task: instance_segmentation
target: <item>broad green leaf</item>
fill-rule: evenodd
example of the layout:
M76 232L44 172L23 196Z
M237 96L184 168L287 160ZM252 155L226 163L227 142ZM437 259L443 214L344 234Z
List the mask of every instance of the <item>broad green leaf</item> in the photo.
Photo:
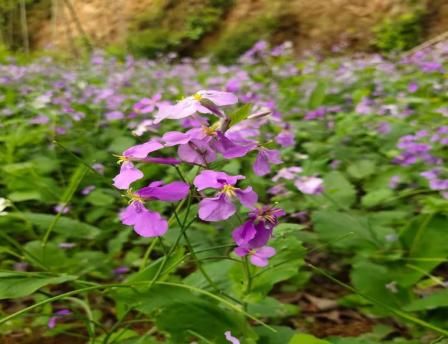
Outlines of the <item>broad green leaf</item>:
M423 297L417 300L415 300L405 307L405 310L410 311L417 311L430 310L442 307L448 307L448 289L442 289L431 294Z
M375 306L375 310L381 314L386 314L390 312L380 305L386 305L391 308L400 309L409 301L409 295L407 291L397 283L395 274L393 270L387 268L386 266L378 265L368 261L361 261L354 264L351 274L351 279L354 287L362 296L366 296L378 302Z
M195 301L197 302L179 303L174 303L162 310L160 314L156 317L156 325L158 329L168 332L171 336L173 343L183 344L191 343L190 339L195 338L194 333L197 333L211 342L218 344L229 344L224 336L224 331L231 331L236 337L242 331L244 322L242 318L234 313L223 310L216 305L212 303L204 301Z
M364 207L369 208L370 208L381 205L384 202L392 198L393 194L393 192L389 189L379 189L381 190L376 190L368 193L362 198L361 202Z
M348 167L347 171L350 175L351 176L356 179L363 179L368 177L374 173L375 172L375 168L376 166L374 162L370 160L360 160L355 162Z
M295 334L288 343L289 344L331 344L330 342L317 338L312 335L308 334L300 333L299 334Z
M2 272L1 272L0 273L0 299L13 299L27 296L33 293L37 290L45 286L55 284L59 284L78 278L75 276L65 275L57 276L53 276L45 274L33 273Z
M93 191L84 199L91 204L95 206L107 206L113 204L115 200L113 196L112 196L100 189L97 189Z
M300 267L304 265L304 259L305 251L300 240L291 235L279 235L270 240L269 245L275 248L277 253L274 257L270 259L268 266L263 268L253 268L250 301L256 303L265 297L275 284L289 279L298 275ZM242 283L245 279L241 265L235 265L231 272L231 277L234 283L234 289L240 293L244 294L244 285Z
M249 313L259 318L283 318L293 316L298 314L299 310L297 306L288 304L282 303L276 299L271 297L266 297L259 302L249 305L248 310Z
M312 217L315 230L319 235L321 240L336 248L346 249L347 248L370 248L374 247L374 242L368 229L366 220L367 219L334 210L321 210L314 213Z
M255 330L259 337L257 344L269 344L288 343L290 339L295 335L295 331L289 327L283 326L272 326L277 332L273 332L267 328L260 326L256 326Z
M100 229L91 225L75 220L65 216L60 216L53 230L53 231L58 233L68 238L72 238L93 239L100 233ZM47 214L24 212L26 213L9 213L8 216L12 218L19 219L24 219L30 222L38 228L42 230L46 230L53 222L56 216Z
M398 273L397 278L400 278L400 282L405 285L413 285L426 274L430 272L448 257L448 246L442 238L446 237L448 220L446 216L439 215L433 216L428 214L421 216L412 222L406 230L402 232L400 238L405 248L408 252L408 256L409 260L407 266L402 266Z
M356 199L356 191L354 187L341 172L337 171L333 171L324 176L325 192L338 204L342 205L346 207L350 207L354 203Z

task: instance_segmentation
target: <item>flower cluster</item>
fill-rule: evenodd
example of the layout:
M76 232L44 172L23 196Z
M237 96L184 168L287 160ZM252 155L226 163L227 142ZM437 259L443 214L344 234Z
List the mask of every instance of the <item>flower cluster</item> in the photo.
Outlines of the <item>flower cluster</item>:
M152 122L156 125L163 121L170 119L178 120L187 131L169 131L160 136L154 136L146 142L129 148L119 156L120 172L114 179L114 187L127 191L129 205L121 211L120 218L122 223L133 227L136 233L144 237L155 237L164 235L168 229L168 222L160 213L150 210L147 206L148 201L178 202L189 196L199 198L198 209L198 216L201 221L214 222L227 220L236 213L239 204L249 210L247 220L233 232L233 238L237 246L234 251L237 256L250 256L250 263L259 266L266 266L269 258L275 255L275 249L267 245L280 216L284 215L283 210L274 207L257 205L258 196L251 186L242 187L239 185L246 177L242 175L230 175L224 172L211 169L210 164L219 158L226 159L240 158L254 152L255 158L253 169L255 174L261 176L271 173L271 166L282 162L279 152L266 143L262 143L261 126L271 120L270 110L262 107L253 114L240 119L238 123L232 122L232 117L226 114L224 108L238 103L238 99L233 93L219 91L203 90L172 105L168 104L158 105L160 97L146 98L137 103L133 109L137 112L152 112L157 105L159 109ZM199 171L190 185L183 180L166 183L162 181L154 181L134 192L130 185L143 178L145 174L139 169L139 165L148 163L174 165L185 164L199 166ZM294 141L289 128L284 126L277 141L284 146L293 145ZM175 156L163 156L161 150L171 151L174 147L176 151Z
M271 179L275 182L278 182L283 179L283 180L292 181L297 189L304 194L308 194L312 195L321 194L324 190L324 185L323 179L316 176L302 176L298 175L304 170L298 166L289 167L280 169L276 175ZM280 194L285 192L285 188L283 183L278 183L275 187L270 189L271 194Z

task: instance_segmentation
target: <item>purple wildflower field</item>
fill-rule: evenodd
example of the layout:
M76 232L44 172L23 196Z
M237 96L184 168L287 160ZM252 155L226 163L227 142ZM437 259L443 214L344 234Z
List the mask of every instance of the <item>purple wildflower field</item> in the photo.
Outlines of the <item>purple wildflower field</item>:
M445 241L448 229L448 42L406 55L388 58L375 54L323 58L311 53L297 60L289 43L273 47L261 40L231 65L221 65L209 59L180 58L172 54L157 60L136 59L130 56L121 61L100 51L75 64L44 56L22 65L12 57L0 63L0 192L0 300L0 334L5 343L139 343L386 344L448 343L448 246Z

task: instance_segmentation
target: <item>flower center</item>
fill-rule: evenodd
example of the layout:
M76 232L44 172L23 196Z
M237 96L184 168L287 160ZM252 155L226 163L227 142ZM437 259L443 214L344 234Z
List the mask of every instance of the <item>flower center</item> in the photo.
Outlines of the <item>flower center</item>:
M131 189L128 189L127 192L127 196L129 199L129 203L136 202L144 203L144 199L138 195L134 193L133 193Z
M208 127L204 126L203 128L203 132L208 136L214 136L216 133L216 129L212 127Z
M222 192L226 195L230 197L234 197L236 196L235 192L236 188L234 186L227 184L225 184L222 189Z
M123 162L129 161L129 158L123 155L113 155L116 156L118 159L117 163L120 164L125 163Z
M196 101L200 101L202 99L202 95L198 93L195 93L193 96L193 97Z

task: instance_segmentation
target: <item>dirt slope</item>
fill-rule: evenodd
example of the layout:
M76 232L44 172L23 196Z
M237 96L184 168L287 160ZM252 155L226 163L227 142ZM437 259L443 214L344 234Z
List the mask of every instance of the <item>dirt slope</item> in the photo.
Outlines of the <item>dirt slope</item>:
M262 14L275 14L279 19L277 28L270 38L275 42L289 40L293 41L297 50L302 51L315 47L331 48L336 42L342 42L357 50L366 50L372 37L372 29L386 17L405 12L408 5L406 0L238 0L234 0L233 5L218 29L206 36L200 43L201 49L206 51L208 45L219 40L226 32L251 19L255 19ZM63 0L56 1L57 7L53 8L54 18L43 21L33 34L35 47L40 48L51 46L70 48L83 31L96 46L106 46L110 44L119 44L126 41L130 24L135 17L147 10L159 6L162 0L70 0L78 18L78 25L67 7L63 6ZM427 39L448 29L448 4L446 0L422 0L429 9L425 29ZM176 1L195 1L193 0L171 0L174 9ZM170 16L169 9L165 16Z

